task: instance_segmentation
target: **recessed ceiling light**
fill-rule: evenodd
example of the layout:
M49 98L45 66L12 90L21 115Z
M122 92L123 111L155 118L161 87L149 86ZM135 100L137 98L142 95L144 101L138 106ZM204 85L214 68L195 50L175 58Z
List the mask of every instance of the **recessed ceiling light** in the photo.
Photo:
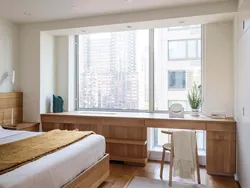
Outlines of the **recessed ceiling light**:
M24 12L24 15L29 16L31 16L31 13L27 12Z
M128 29L132 28L132 26L128 25L127 27Z

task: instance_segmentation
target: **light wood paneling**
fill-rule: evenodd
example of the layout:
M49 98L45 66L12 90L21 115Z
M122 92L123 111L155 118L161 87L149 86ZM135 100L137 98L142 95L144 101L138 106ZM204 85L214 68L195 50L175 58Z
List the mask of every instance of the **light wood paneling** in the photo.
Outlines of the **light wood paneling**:
M12 93L0 93L0 109L6 108L10 108L21 107L23 106L23 94L20 92L14 92Z
M213 174L230 175L234 174L236 170L236 163L235 165L236 157L236 148L235 133L227 132L224 133L220 132L214 132L208 131L207 144L207 150L206 154L207 160L206 158L207 166L207 171L209 174Z
M101 118L97 117L86 117L86 115L83 119L83 116L64 116L57 113L56 115L52 114L42 115L41 117L41 121L44 122L62 123L71 124L82 124L83 122L82 120L84 119L84 123L87 124L100 124L101 122Z
M233 123L224 123L218 122L220 123L207 123L206 128L207 131L225 132L236 132L236 129L235 122Z
M11 125L3 125L4 130L5 129L16 130L22 130L35 132L39 132L39 127L40 123L19 123L13 126Z
M206 130L206 123L204 122L189 121L181 120L165 120L149 119L150 120L145 120L145 126L147 127L158 128L162 128L185 129L203 130Z
M218 120L203 116L197 117L193 117L187 116L187 118L179 119L174 119L168 118L166 114L156 114L150 113L144 114L140 113L136 119L136 113L132 114L121 113L121 117L117 117L120 113L116 113L111 115L99 115L95 114L94 116L85 115L81 115L77 112L69 112L71 113L53 114L45 114L41 115L44 130L47 131L57 128L62 129L69 129L90 130L102 135L106 138L107 152L112 160L120 160L126 162L137 163L145 165L148 158L147 143L147 128L163 128L182 129L205 130L207 131L207 166L208 172L212 174L231 175L235 174L235 157L236 153L235 146L236 134L235 136L236 124L232 118L226 119L218 119Z
M121 159L125 162L134 162L138 161L144 165L147 158L147 129L144 125L144 120L142 119L116 118L111 118L109 123L108 118L95 117L97 118L82 116L61 116L55 113L55 117L51 114L47 115L41 115L43 131L49 131L55 129L65 129L70 130L77 129L83 131L91 130L98 134L103 135L106 139L106 152L110 154L112 160L113 159Z
M132 127L129 126L129 127L114 125L116 126L103 126L103 134L106 138L110 138L125 139L146 140L147 138L147 134L146 130L148 130L144 127L136 127L138 126Z
M144 146L138 145L125 144L115 143L107 143L106 146L107 150L106 151L112 156L120 156L126 158L124 157L131 158L147 158L147 147L145 144ZM132 160L131 162L133 162Z
M23 95L21 92L18 92L14 93L0 93L0 124L5 125L7 125L21 123L23 119L23 114L22 110L23 106ZM13 111L13 122L12 121L12 109Z
M103 118L102 121L102 125L117 126L122 126L126 127L130 126L135 127L145 127L145 124L144 119L128 118L114 118L108 117L110 118Z
M147 144L147 139L146 141L144 140L136 140L120 139L112 139L106 138L106 142L109 143L120 144L124 144L137 145L141 145L143 146Z
M236 133L234 132L221 132L211 131L207 131L207 139L210 140L215 140L213 139L220 140L229 140L231 141L236 140Z

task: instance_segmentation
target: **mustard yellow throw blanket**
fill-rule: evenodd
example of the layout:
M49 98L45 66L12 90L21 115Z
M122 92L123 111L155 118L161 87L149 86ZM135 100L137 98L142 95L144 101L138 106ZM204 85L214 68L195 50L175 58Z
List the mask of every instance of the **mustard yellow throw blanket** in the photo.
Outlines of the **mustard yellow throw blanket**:
M4 174L32 161L36 160L46 155L54 152L65 147L86 137L94 133L91 131L83 131L85 132L74 130L75 131L59 130L52 130L52 131L39 135L18 141L0 145L0 174Z

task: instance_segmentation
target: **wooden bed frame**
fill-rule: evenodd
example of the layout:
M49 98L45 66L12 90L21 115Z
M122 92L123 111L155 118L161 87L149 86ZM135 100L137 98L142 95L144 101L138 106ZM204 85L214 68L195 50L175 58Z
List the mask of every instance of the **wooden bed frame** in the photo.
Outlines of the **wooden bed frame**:
M109 154L105 154L105 156L98 161L93 165L81 173L71 181L69 182L61 188L96 188L103 182L107 179L110 173L109 164Z
M96 188L108 177L110 172L109 169L109 154L105 154L103 158L102 158L94 164L87 169L82 172L72 180L63 186L61 187L64 188ZM14 113L13 116L13 122L14 124L22 122L23 111L22 106L23 108L23 93L21 92L14 92L12 93L0 93L0 124L5 125L9 125L11 124L11 120L12 110L12 108Z

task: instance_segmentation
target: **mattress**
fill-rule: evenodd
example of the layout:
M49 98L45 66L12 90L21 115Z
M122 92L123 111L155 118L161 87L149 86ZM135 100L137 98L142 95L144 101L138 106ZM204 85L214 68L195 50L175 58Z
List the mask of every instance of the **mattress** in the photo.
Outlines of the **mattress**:
M0 175L0 188L60 188L96 162L104 156L105 152L105 140L103 136L95 134L89 136L84 139L70 145L58 151L51 154L45 156L33 162L31 162L16 169L7 173ZM33 132L21 131L4 130L0 128L0 144L8 143L44 133L37 133Z

